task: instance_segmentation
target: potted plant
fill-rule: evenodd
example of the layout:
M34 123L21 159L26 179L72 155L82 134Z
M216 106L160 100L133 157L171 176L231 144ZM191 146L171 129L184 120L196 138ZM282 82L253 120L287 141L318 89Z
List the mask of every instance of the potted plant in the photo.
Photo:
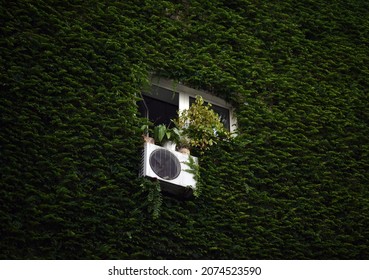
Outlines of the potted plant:
M182 153L190 155L190 149L191 147L190 140L183 132L183 130L179 130L179 138L177 144L177 150Z
M229 138L230 134L224 126L219 117L211 108L211 104L204 104L204 99L200 96L196 96L195 102L187 109L180 112L178 119L174 122L179 129L180 133L179 136L179 146L183 145L200 149L202 151L207 149L221 139Z
M152 128L148 125L144 125L140 128L143 132L142 136L145 142L152 144L155 144L160 145L172 150L175 150L176 146L176 145L179 141L180 135L179 129L175 127L169 128L171 127L164 125L166 124L162 124L155 126Z
M154 138L149 135L153 134L151 132L151 130L148 124L144 124L146 125L142 125L141 130L143 134L142 135L143 140L148 143L153 144L155 144L155 142Z
M153 137L158 145L162 145L162 146L167 148L168 149L175 150L179 137L180 137L178 128L175 127L171 128L170 127L163 124L162 124L155 126L153 130Z

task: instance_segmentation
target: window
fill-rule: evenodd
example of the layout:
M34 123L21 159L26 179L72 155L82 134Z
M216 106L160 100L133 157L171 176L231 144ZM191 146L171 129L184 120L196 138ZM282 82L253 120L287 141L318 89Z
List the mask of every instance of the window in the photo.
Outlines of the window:
M179 103L179 94L175 92L153 85L150 92L143 92L143 95L145 103L143 101L139 102L139 110L142 116L148 117L150 121L156 125L163 124L167 125L171 125L171 119L176 119ZM146 109L145 105L148 107Z
M148 117L150 121L156 125L162 124L171 125L171 119L177 118L177 111L188 109L194 101L196 96L199 95L203 97L204 101L211 104L213 109L219 116L225 127L232 132L236 127L236 120L234 117L232 107L222 99L202 91L196 90L180 84L176 84L172 81L163 78L153 77L151 89L143 92L144 101L139 102L139 109L142 116Z

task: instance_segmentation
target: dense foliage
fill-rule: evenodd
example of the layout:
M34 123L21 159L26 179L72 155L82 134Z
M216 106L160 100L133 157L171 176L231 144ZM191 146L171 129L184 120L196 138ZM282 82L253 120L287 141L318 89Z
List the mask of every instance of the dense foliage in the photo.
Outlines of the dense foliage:
M1 0L0 13L0 169L0 258L19 259L165 258L212 259L326 259L369 258L369 96L369 2L360 0L317 1L189 0L99 1ZM239 125L238 137L230 142L218 143L200 157L201 197L186 201L158 195L157 184L137 177L140 161L142 119L138 116L136 102L150 72L165 76L223 97L235 106Z

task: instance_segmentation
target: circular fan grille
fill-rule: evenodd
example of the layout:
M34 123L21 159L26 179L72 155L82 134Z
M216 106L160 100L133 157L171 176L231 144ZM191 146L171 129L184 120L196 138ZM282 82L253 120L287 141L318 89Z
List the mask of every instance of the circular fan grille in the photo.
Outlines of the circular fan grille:
M169 151L164 149L157 149L151 153L149 161L151 167L155 174L162 178L166 180L172 180L178 177L180 173L181 169L181 166L179 161L175 155Z

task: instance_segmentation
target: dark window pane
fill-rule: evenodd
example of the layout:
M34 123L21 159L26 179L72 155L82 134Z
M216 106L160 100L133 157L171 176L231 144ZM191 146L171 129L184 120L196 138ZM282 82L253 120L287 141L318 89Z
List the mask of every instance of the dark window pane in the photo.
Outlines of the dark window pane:
M151 93L144 93L143 97L145 102L148 109L148 113L143 101L138 102L140 114L144 117L148 117L150 121L156 125L163 124L167 125L172 126L171 119L177 118L178 105L179 99L179 94L169 90L154 86L153 85Z
M170 104L175 105L178 107L179 101L179 93L174 91L163 88L153 85L151 87L151 91L147 92L144 92L143 94L149 97L157 99Z

